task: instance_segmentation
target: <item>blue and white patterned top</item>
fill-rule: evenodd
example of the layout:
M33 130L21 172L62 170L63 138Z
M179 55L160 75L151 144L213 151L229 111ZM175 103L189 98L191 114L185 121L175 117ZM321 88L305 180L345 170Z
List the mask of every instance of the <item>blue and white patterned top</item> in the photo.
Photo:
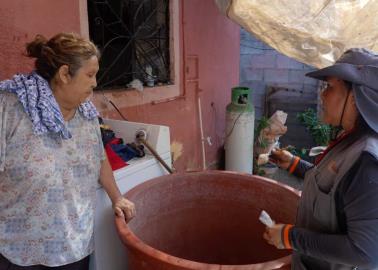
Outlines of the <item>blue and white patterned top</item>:
M0 172L0 253L14 264L25 266L40 264L53 267L75 262L89 255L93 250L93 238L95 195L96 187L99 179L101 162L105 157L99 126L98 119L86 120L82 114L77 112L72 119L64 124L68 132L72 135L71 139L63 139L58 133L44 133L37 136L33 131L33 125L23 106L16 95L5 91L0 91L0 165L4 170Z

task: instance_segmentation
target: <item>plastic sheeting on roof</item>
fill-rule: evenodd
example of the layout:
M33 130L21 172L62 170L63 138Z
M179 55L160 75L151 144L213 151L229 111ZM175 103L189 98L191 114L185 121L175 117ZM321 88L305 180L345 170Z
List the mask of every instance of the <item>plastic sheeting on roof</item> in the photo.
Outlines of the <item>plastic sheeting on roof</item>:
M319 68L331 65L345 50L355 47L363 47L378 52L378 0L372 0L256 0L215 0L220 10L230 18L255 36L280 52L299 61Z

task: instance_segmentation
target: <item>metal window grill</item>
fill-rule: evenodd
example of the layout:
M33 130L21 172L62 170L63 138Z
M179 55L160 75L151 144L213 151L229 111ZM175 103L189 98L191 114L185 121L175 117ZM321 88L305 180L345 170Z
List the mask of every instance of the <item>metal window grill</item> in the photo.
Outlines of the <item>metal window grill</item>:
M150 86L158 84L170 84L169 39L169 0L88 0L89 31L91 39L99 48L102 54L98 76L98 88L104 89L111 88L124 88L134 79L138 79Z

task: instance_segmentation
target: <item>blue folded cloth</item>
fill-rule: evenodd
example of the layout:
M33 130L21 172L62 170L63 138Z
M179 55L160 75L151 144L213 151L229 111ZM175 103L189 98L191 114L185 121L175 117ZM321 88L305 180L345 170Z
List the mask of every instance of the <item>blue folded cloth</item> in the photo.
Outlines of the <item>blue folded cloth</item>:
M23 74L15 74L12 79L6 80L0 82L0 91L7 91L16 94L30 120L32 121L34 134L39 135L47 133L54 133L59 135L64 139L68 139L72 137L69 131L65 125L64 119L57 102L53 94L48 82L34 71L27 75ZM98 117L98 112L90 100L81 104L78 109L85 119L91 120Z

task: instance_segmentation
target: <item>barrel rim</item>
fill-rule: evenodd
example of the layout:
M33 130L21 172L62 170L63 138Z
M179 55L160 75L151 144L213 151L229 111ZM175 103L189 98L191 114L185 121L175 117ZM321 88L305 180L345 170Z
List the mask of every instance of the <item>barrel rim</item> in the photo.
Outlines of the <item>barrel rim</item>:
M179 267L183 267L194 270L198 269L231 270L244 270L251 269L252 266L259 270L279 269L290 264L291 260L291 254L274 260L256 264L238 265L229 265L211 264L188 260L171 255L148 245L138 238L129 227L123 217L115 216L115 223L116 229L125 248L129 248L147 255L155 260ZM231 174L243 177L249 177L253 176L255 180L269 182L273 184L278 184L300 198L301 193L297 190L293 188L274 180L259 176L245 173L240 173L229 171L208 170L210 171L204 171L180 173L176 173L173 175L181 174L200 174L205 172L207 174ZM124 195L125 196L129 193L131 193L140 188L144 185L148 185L150 181L163 180L172 176L172 175L164 175L147 181L133 188Z

